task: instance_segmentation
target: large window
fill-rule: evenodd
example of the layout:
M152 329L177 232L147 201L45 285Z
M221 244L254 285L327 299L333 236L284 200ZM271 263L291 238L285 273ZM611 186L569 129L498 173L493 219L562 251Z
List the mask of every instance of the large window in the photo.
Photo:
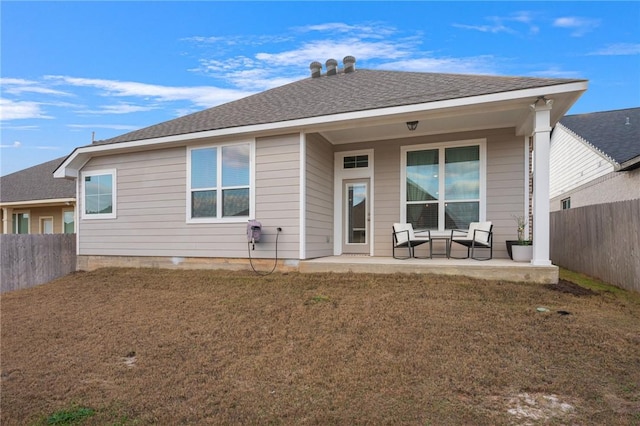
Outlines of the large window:
M250 216L251 204L251 171L252 145L247 143L188 149L189 172L188 187L188 214L187 221L192 222L208 222L221 220L232 221L245 221Z
M471 222L479 221L483 215L484 204L482 199L484 143L477 142L469 145L457 145L406 147L403 151L403 166L405 177L403 181L403 200L405 220L416 229L426 229L442 231L452 229L466 229Z
M84 219L108 219L116 217L116 175L115 170L108 170L106 171L98 171L84 172L82 179L83 208L82 213Z

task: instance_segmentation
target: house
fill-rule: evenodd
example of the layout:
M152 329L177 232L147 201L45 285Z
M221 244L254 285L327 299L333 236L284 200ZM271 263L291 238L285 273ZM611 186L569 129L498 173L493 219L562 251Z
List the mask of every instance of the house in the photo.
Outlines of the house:
M26 234L75 233L75 226L76 185L74 181L68 180L54 179L53 172L65 160L65 156L4 176L0 177L0 204L2 219L2 234L8 234L15 233Z
M488 220L494 223L494 257L507 258L504 241L515 238L516 230L512 216L529 211L529 145L535 144L535 162L533 219L534 265L549 267L549 191L548 171L550 131L588 87L586 80L425 73L355 69L355 58L346 56L340 68L336 60L328 59L324 73L319 62L310 63L310 77L232 102L75 149L55 172L55 177L79 180L78 267L83 270L108 265L196 265L211 262L231 263L253 259L277 259L294 268L303 260L342 255L392 257L391 231L393 222L410 222L417 228L429 228L443 232L450 228L466 228L470 222ZM247 242L247 222L253 218L261 222L261 240L253 246Z
M552 211L589 205L628 200L640 198L640 108L625 109L564 116L552 131L550 151L550 194Z

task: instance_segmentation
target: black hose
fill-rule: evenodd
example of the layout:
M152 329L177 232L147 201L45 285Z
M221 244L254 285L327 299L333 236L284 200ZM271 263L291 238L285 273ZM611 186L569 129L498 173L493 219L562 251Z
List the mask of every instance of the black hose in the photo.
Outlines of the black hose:
M261 272L255 269L255 268L252 261L251 252L251 241L248 241L248 254L252 270L257 274L262 276L266 276L269 275L274 272L277 266L278 256L278 239L280 231L280 228L278 228L276 236L275 247L275 258L273 268L268 272Z

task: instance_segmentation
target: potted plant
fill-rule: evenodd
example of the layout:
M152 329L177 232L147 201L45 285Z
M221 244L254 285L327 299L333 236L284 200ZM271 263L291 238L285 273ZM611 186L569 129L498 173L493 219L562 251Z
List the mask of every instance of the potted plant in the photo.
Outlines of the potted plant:
M530 261L532 258L532 242L524 237L525 227L526 224L524 216L513 216L517 224L517 232L518 240L507 240L506 243L508 253L511 259L515 261Z

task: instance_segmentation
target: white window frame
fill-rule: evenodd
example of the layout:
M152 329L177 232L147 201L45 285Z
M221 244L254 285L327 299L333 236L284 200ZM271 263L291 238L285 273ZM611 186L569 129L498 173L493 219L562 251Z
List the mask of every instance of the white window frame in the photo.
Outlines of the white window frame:
M214 223L245 223L251 218L255 218L255 158L256 152L255 143L255 139L187 147L186 200L186 223L191 224ZM249 144L249 216L243 216L222 217L222 166L221 168L222 157L221 153L223 147L242 145L246 145ZM191 152L194 150L204 149L215 148L218 150L217 160L218 164L217 171L217 179L218 185L216 189L217 203L217 217L192 217L192 199L191 174L192 170L191 157Z
M31 220L32 218L30 210L13 210L11 214L11 222L12 232L13 234L17 234L16 222L14 222L14 215L25 214L29 215L28 216L27 221L28 221L27 228L27 233L23 235L26 235L31 234Z
M343 195L343 180L369 179L369 211L371 212L370 219L370 255L373 256L375 248L375 237L374 237L376 216L375 210L374 149L365 149L363 150L343 151L334 153L334 251L334 255L341 255L343 247L343 213L345 209ZM368 155L368 167L349 168L345 169L343 166L345 157L356 155Z
M116 169L105 169L103 170L99 170L85 171L81 173L81 184L82 188L81 193L81 218L84 220L117 219L117 178ZM102 175L112 175L112 213L86 213L86 192L85 178L92 176L99 176Z
M407 160L407 153L412 151L431 150L439 150L439 163L440 170L439 175L443 177L439 181L439 193L444 194L445 186L444 169L445 165L444 158L446 148L452 148L470 146L479 146L480 177L479 188L479 221L486 221L486 176L487 172L486 149L486 138L478 139L455 141L440 143L413 145L401 146L401 180L400 184L401 222L407 222L406 207L407 203L406 188L407 172L406 174ZM445 232L445 204L446 200L443 198L436 201L438 205L438 228L437 232Z

